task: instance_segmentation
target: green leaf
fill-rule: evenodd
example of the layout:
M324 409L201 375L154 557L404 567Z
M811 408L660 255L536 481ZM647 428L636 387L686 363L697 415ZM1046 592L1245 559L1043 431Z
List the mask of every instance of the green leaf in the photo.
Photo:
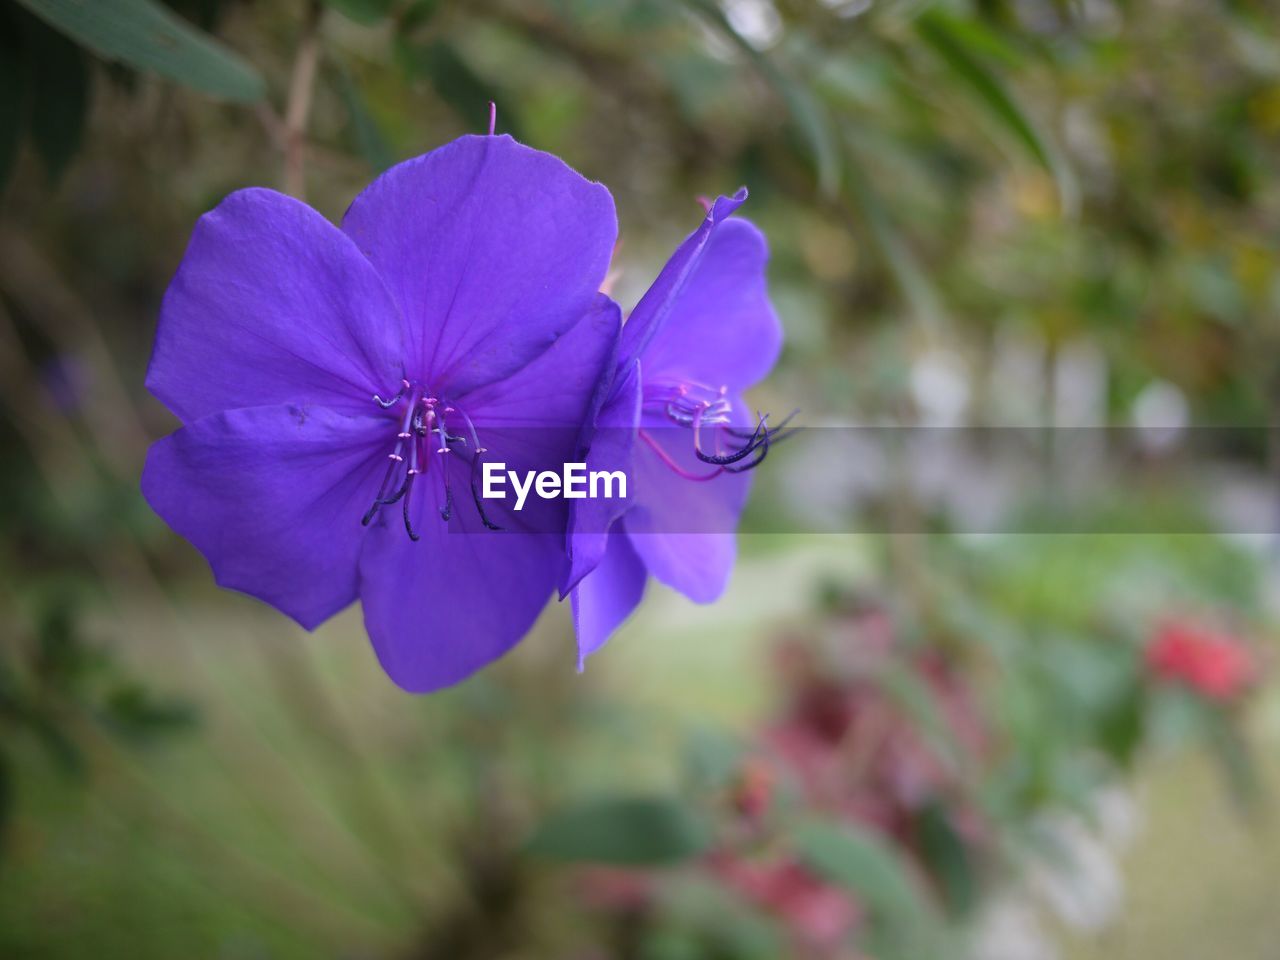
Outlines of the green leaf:
M355 22L366 25L373 25L379 23L389 15L393 0L324 0L326 5L342 14Z
M768 55L754 46L735 29L719 4L711 0L690 0L690 6L701 14L708 23L741 50L783 101L794 125L811 150L821 193L825 196L833 196L839 188L841 176L841 157L838 141L824 107L809 87L791 77Z
M158 698L147 689L134 682L124 682L109 693L103 705L103 717L109 727L123 735L139 740L188 729L196 723L196 713L191 706L182 702Z
M938 704L936 696L928 684L914 671L904 663L891 663L876 674L876 681L885 694L907 715L912 724L922 732L939 758L953 770L958 770L962 763L961 747Z
M917 835L921 855L930 872L936 879L947 907L953 916L963 917L969 914L976 904L978 895L978 880L971 853L942 807L937 804L930 804L920 814L917 821Z
M937 10L929 10L916 19L916 28L919 36L950 69L954 75L986 109L989 115L1017 141L1056 179L1062 210L1073 214L1078 204L1078 189L1072 174L1054 145L1041 134L997 76L987 68L970 44L970 33L956 27L956 21Z
M150 71L209 94L234 101L257 101L265 95L265 84L259 73L240 57L203 32L190 25L153 0L17 0L21 4L62 33L106 59L120 61L139 70Z
M661 797L607 797L582 802L552 814L536 829L525 850L532 855L561 861L636 866L655 866L679 863L699 854L710 843L710 831L700 816L677 799Z
M915 318L925 327L932 327L943 321L946 316L941 299L928 274L888 213L878 194L862 171L858 160L855 136L849 135L849 147L855 161L847 166L847 179L850 196L860 213L873 241L905 296Z
M22 34L28 96L28 126L32 142L44 165L50 181L56 183L79 147L83 137L89 98L89 75L84 55L79 47L35 18L23 16Z
M724 788L740 770L745 752L743 744L737 739L723 731L708 727L700 727L693 730L685 742L683 752L683 765L691 783L700 789L714 790Z
M941 925L934 906L926 897L900 856L880 835L853 824L812 821L798 826L794 836L795 846L802 862L821 877L854 893L870 910L880 944L879 956L911 956L918 959L935 956Z
M357 83L345 65L339 64L338 73L338 91L347 110L352 132L358 152L376 173L381 173L394 163L393 152L376 120L371 113Z

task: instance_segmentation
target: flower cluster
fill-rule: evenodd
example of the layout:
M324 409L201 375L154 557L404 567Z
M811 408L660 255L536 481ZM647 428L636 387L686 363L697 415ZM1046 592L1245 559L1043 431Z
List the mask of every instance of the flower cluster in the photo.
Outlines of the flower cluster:
M572 598L582 658L596 650L638 603L649 573L703 603L722 592L733 560L733 529L747 493L746 473L764 459L779 428L749 414L741 393L768 373L781 347L781 330L765 291L766 246L758 229L731 216L746 192L716 200L627 320L603 292L618 227L611 195L554 157L493 134L465 137L388 170L356 198L337 227L296 199L265 189L238 190L200 220L164 300L146 386L183 422L180 430L151 447L141 485L153 509L206 556L220 585L256 596L311 630L358 598L375 651L388 675L405 690L428 691L456 683L507 651L523 637L555 591ZM521 470L558 470L569 461L623 469L636 480L628 500L539 505L536 518L507 514L482 498L479 480L490 458Z
M886 615L876 609L845 616L835 625L829 648L799 639L781 645L777 670L787 690L787 701L779 718L761 733L755 752L730 792L730 802L744 822L746 838L718 847L707 860L712 874L729 889L775 916L796 942L797 955L831 957L864 920L864 906L848 891L817 876L789 847L785 834L773 839L765 811L772 805L762 794L771 784L779 808L789 803L811 815L873 831L903 853L925 879L934 879L926 836L942 829L967 851L979 851L987 841L987 829L965 773L989 753L989 735L973 697L961 675L938 654L918 655L902 648ZM938 743L900 697L895 698L888 677L895 674L925 692L945 727L946 746Z
M796 824L816 821L847 828L869 837L903 864L911 882L956 915L968 909L969 891L956 889L957 870L975 879L980 866L994 855L997 828L982 811L977 773L994 763L993 732L959 666L939 653L908 648L881 609L844 610L820 638L806 633L780 644L772 676L782 684L784 701L777 716L754 735L732 772L709 799L717 812L714 842L692 863L692 873L773 920L788 943L787 955L808 960L843 960L864 955L852 947L861 943L882 907L819 871L797 839ZM639 914L662 905L664 874L596 869L583 872L584 890L595 905L608 912ZM909 704L906 687L917 689L935 709L937 729L930 730Z
M1181 684L1210 701L1224 703L1234 701L1256 684L1260 674L1259 664L1251 650L1236 637L1198 624L1181 622L1166 622L1159 627L1144 654L1148 670L1157 679Z

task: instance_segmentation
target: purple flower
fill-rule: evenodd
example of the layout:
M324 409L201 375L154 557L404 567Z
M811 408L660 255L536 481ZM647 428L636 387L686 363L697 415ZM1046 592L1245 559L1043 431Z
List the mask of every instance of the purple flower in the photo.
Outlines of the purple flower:
M501 136L468 136L389 170L355 199L338 229L300 201L262 188L237 191L200 220L164 302L146 385L184 424L151 448L143 476L142 490L155 511L204 554L220 584L263 599L310 630L360 597L368 633L384 670L403 688L423 692L455 683L507 651L525 634L561 579L564 536L487 531L499 525L475 492L485 456L522 468L556 468L569 459L601 372L612 362L620 321L617 306L598 292L615 242L616 220L611 195L558 160Z
M622 469L634 478L634 494L621 508L608 501L576 501L571 511L568 568L560 595L571 593L581 661L599 648L641 600L649 574L699 603L713 602L726 587L736 552L734 531L749 490L748 472L763 460L776 429L750 414L741 394L769 373L781 349L782 330L767 296L765 270L768 254L764 236L750 222L730 217L747 197L744 189L731 197L718 197L698 229L678 248L623 326L614 375L590 426L595 431L586 469Z

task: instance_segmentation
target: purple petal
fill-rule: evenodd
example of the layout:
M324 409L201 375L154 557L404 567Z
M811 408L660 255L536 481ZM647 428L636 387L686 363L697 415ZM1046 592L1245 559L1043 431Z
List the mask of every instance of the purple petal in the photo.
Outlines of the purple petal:
M567 462L584 462L585 452L579 449L583 423L588 417L604 373L612 366L621 321L619 307L605 295L598 295L589 314L528 365L501 382L487 384L463 396L455 405L473 419L488 461L506 463L506 469L520 472L550 470L559 473ZM507 528L564 535L569 504L585 501L558 499L545 501L532 495L520 516L494 508L496 522Z
M602 648L612 633L630 614L641 601L647 580L645 568L620 525L607 538L607 548L599 564L572 590L572 604L579 651L578 670L583 670L586 657Z
M673 306L678 300L698 265L709 240L717 225L723 222L746 200L747 192L743 187L731 197L719 196L700 225L676 250L652 285L630 314L622 334L619 350L619 366L629 365L643 353L651 340L667 321Z
M197 420L151 446L142 478L142 493L157 514L205 555L219 584L260 598L311 629L355 600L363 514L373 500L385 461L384 448L389 435L385 419L345 417L321 407L280 406L237 409Z
M596 418L586 459L588 472L620 470L630 476L635 431L639 424L642 395L639 361L621 372ZM611 524L629 507L632 497L625 500L601 498L578 500L570 502L567 547L569 564L560 591L561 600L589 572L603 560L609 540Z
M410 370L439 393L454 398L482 384L507 377L537 355L589 310L608 268L617 229L612 198L603 186L587 181L554 156L520 145L507 136L465 136L432 152L391 168L356 198L346 215L342 226L377 267L405 314L417 367Z
M706 482L691 481L671 468L669 461L686 474L706 476L715 468L696 459L691 431L673 426L656 412L644 416L644 442L637 443L633 459L634 505L624 518L634 547L651 574L696 602L707 603L717 599L728 583L736 552L734 532L750 491L750 474L724 474ZM741 401L733 401L740 420ZM657 444L662 450L661 457L649 444Z
M461 459L445 454L452 469L455 498L451 523L442 523L438 511L445 505L435 461L411 492L410 510L421 540L410 542L402 525L399 509L385 511L369 532L360 561L360 589L365 625L383 669L396 684L410 692L430 692L459 682L507 652L528 632L555 589L563 543L559 536L484 531L465 490L465 466Z
M466 409L477 425L512 427L536 430L544 427L571 428L576 434L588 412L591 402L608 364L613 359L621 323L620 308L605 295L595 294L575 323L516 370L502 379L486 383L458 396L457 405Z
M643 355L647 377L680 382L698 382L715 387L728 386L731 392L741 392L765 377L777 360L782 344L782 328L768 297L766 283L767 244L761 232L749 222L735 218L719 224L711 234L701 256L660 328L655 332Z
M426 472L417 479L410 494L410 517L421 541L409 541L399 509L386 509L371 532L361 559L361 593L366 625L383 668L400 687L422 693L457 683L512 648L531 627L559 581L564 560L565 500L531 500L520 516L502 510L498 501L483 501L487 516L504 527L502 531L485 530L469 491L470 448L452 454L427 453ZM479 387L455 400L451 431L466 432L459 421L464 411L473 421L487 460L506 462L508 470L560 470L575 454L580 428L602 373L613 357L620 320L618 308L607 297L597 296L584 317L534 360L504 380ZM439 514L446 502L442 469L448 469L454 502L446 525ZM543 533L517 533L522 527Z
M376 272L347 236L304 203L268 189L247 189L232 194L198 221L182 262L166 294L146 381L148 388L185 422L229 409L290 403L312 403L351 413L368 412L374 392L397 391L402 374L401 315Z

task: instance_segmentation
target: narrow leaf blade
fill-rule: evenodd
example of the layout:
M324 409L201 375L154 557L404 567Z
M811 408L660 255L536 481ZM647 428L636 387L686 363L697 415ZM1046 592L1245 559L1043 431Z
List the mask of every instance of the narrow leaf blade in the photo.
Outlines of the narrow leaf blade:
M990 116L1003 128L1055 179L1064 211L1073 212L1077 203L1077 188L1069 170L1056 148L1038 129L997 75L988 68L971 48L963 32L955 28L947 16L931 9L916 19L916 28L920 37L987 111Z
M710 841L709 829L694 811L676 799L663 797L606 797L578 803L549 816L537 829L526 847L526 852L532 855L561 861L629 866L653 866L670 865L687 860L703 851Z
M106 59L122 62L138 70L150 71L206 93L233 101L257 101L265 95L265 84L260 74L248 63L213 38L190 25L153 0L18 0L22 5L62 33Z

